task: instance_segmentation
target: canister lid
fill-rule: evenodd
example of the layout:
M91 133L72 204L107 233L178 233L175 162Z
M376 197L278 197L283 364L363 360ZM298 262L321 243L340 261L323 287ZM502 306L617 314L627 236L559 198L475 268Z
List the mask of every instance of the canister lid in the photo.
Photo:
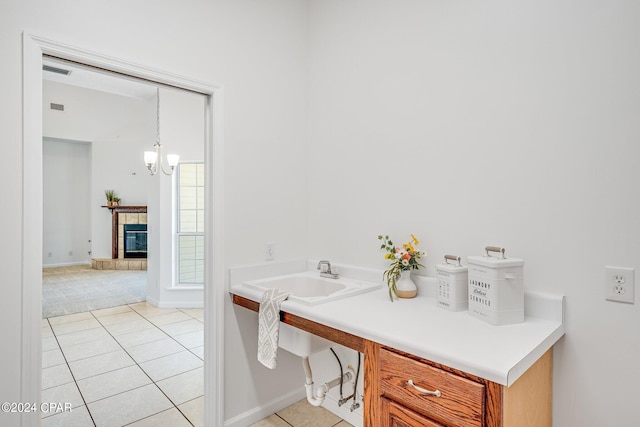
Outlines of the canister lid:
M465 266L456 266L456 265L441 263L443 264L436 264L436 267L435 265L437 271L442 271L450 273L467 272L469 267Z
M524 260L517 258L501 258L490 256L469 256L467 259L469 264L474 264L492 268L515 267L524 265Z
M442 271L450 273L454 273L467 272L469 268L460 264L460 257L453 255L444 255L444 263L436 265L436 271ZM454 263L449 263L449 260L454 261Z

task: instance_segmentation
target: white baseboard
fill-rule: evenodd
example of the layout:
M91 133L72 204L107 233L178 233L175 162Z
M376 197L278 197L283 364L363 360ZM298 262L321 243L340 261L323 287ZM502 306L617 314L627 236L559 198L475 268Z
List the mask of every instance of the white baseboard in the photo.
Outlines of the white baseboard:
M42 268L47 268L66 267L71 266L86 265L90 266L92 262L84 261L79 261L77 262L62 263L56 264L44 264L43 263Z
M160 301L155 298L151 297L147 295L146 299L148 303L149 303L159 308L204 308L204 302L202 301L187 302L183 301Z
M286 395L279 397L264 405L253 408L225 421L224 423L224 427L245 427L250 425L270 416L276 412L293 404L306 397L304 387L299 387L301 388Z

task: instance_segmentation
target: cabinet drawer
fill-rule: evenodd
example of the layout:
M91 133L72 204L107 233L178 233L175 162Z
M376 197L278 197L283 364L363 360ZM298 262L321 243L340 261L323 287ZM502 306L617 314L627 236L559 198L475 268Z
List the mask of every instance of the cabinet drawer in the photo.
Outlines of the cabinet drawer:
M444 427L444 426L436 422L430 420L415 412L387 399L382 398L382 411L383 427Z
M448 426L463 427L479 427L483 426L485 393L485 386L481 384L381 348L379 363L380 386L381 394L386 397L423 414ZM439 392L439 396L431 395L417 388ZM410 385L410 380L414 385Z

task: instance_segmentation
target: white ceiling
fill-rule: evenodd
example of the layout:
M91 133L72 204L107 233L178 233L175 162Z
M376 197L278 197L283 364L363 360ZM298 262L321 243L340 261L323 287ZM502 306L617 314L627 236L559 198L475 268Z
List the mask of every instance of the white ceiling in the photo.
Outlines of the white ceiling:
M86 88L118 95L149 100L155 96L156 92L156 88L153 84L113 73L71 63L65 61L48 58L43 58L43 64L58 68L70 70L69 76L43 70L43 79L45 80Z

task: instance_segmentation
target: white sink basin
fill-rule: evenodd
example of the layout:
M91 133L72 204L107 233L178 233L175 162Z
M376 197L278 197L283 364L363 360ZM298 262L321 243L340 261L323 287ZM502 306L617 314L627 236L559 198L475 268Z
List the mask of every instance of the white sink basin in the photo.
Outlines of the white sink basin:
M271 288L276 288L283 292L291 293L287 300L309 305L316 305L348 297L378 289L382 284L344 278L333 279L320 277L318 272L306 272L245 282L244 285L259 291L265 291ZM280 326L279 347L301 357L306 357L329 348L335 343L281 322Z
M305 272L250 281L243 283L247 286L260 291L265 291L271 288L276 288L283 292L291 293L288 300L297 302L308 305L316 305L348 297L378 289L382 285L378 283L367 282L348 278L343 278L333 279L320 277L318 272Z
M280 322L280 326L278 346L283 349L300 357L307 357L311 355L330 348L336 343L312 334L282 322Z

